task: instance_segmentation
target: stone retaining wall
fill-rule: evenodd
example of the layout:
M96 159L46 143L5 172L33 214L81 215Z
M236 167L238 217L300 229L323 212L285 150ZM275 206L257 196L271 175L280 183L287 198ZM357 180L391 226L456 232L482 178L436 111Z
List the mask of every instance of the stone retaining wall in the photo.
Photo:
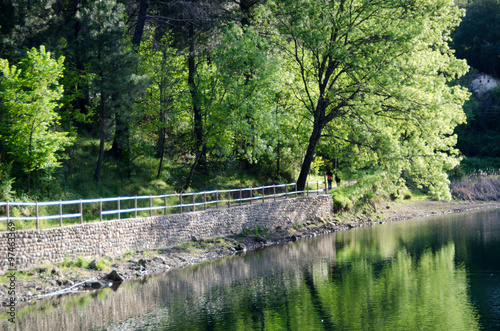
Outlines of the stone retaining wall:
M244 229L252 229L258 227L270 229L289 226L293 223L304 223L309 220L317 218L325 219L332 216L333 203L331 195L314 196L293 198L223 209L217 209L180 214L166 215L135 219L106 221L38 230L14 230L16 248L14 253L16 258L15 266L20 270L47 264L54 264L63 262L65 258L72 260L79 256L90 258L102 256L118 256L132 250L140 251L150 249L168 248L190 240L193 236L199 239L205 239L239 233ZM8 268L8 243L9 232L0 232L0 270L4 273Z

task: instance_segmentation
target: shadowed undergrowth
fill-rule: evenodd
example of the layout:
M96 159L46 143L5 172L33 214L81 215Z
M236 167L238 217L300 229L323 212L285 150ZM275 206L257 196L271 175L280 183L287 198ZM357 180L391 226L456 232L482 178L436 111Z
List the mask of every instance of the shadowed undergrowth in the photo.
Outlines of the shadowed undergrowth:
M500 197L500 173L494 172L488 174L480 170L459 180L453 181L450 186L452 194L456 199L472 201L472 200L491 201L497 201Z

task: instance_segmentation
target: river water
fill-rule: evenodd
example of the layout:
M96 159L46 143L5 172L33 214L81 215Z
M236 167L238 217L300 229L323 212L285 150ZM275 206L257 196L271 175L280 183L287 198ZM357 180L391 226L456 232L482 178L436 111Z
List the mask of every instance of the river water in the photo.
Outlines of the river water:
M20 309L15 322L18 330L295 330L500 330L500 210L490 210L375 225L297 241L240 256L232 256L222 260L194 266L137 281L127 282L115 290L110 289L77 296L67 296ZM3 320L0 324L5 329L9 324Z

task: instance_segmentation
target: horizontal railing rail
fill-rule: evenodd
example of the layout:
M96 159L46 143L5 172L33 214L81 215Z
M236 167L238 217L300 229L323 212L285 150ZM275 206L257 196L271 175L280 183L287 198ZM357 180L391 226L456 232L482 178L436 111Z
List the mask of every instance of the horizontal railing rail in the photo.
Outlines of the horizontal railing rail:
M298 191L296 183L270 185L255 187L205 191L201 192L176 193L157 195L120 197L89 199L51 201L45 202L0 202L0 221L36 221L36 228L39 229L39 221L44 220L50 220L59 219L59 226L63 227L63 219L73 219L78 218L81 225L86 217L95 220L103 221L103 216L116 215L115 220L137 218L140 213L149 212L149 216L158 215L157 211L162 210L165 216L169 211L181 213L212 208L218 209L225 205L227 208L260 202L301 195L318 194L328 191L326 181L308 182L304 191ZM58 211L47 212L43 216L39 209L46 207L58 207ZM63 212L63 206L71 206L72 212ZM134 214L123 219L122 214ZM311 190L310 185L317 186ZM83 206L91 210L85 211ZM90 204L95 208L88 208ZM145 207L143 201L147 201ZM172 205L172 200L176 201ZM148 215L140 215L144 217Z

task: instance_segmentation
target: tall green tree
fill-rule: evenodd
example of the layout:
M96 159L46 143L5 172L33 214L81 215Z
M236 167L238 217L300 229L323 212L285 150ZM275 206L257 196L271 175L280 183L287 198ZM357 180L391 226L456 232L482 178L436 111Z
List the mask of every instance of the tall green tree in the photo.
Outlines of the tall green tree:
M2 111L0 121L2 153L1 158L20 165L23 172L27 177L27 191L29 195L31 184L31 174L36 171L49 170L60 165L58 153L71 144L73 140L66 132L61 132L56 130L59 119L56 109L63 90L59 82L62 75L64 58L52 59L50 54L42 45L39 50L34 48L27 52L27 56L19 62L18 66L11 66L7 60L0 58L0 71L2 75L0 79L0 107Z
M220 37L220 43L211 53L211 64L203 63L198 66L198 73L194 83L197 88L196 99L201 112L200 116L203 140L201 150L207 148L217 158L224 159L228 157L233 157L255 163L262 155L272 152L277 140L276 122L276 106L280 93L283 89L283 79L280 75L280 61L272 57L269 43L250 27L243 29L237 26L225 28ZM189 187L194 169L192 168L186 183L185 188Z
M160 178L166 150L168 149L168 156L172 157L183 149L185 144L179 137L185 136L190 128L189 113L185 109L189 103L187 92L186 70L183 57L177 55L177 50L171 46L172 40L168 35L158 38L155 30L150 29L145 31L145 37L141 44L140 53L142 60L139 65L139 73L147 75L150 79L150 85L142 94L140 101L134 108L139 112L138 117L141 117L140 126L141 130L148 135L156 135L156 156L160 158L157 177Z
M466 72L466 63L455 59L447 44L450 30L459 23L461 12L451 1L376 0L368 1L360 0L323 2L304 0L269 1L267 18L276 28L276 37L282 50L295 64L293 71L298 79L297 96L310 122L309 140L297 182L299 189L304 189L317 146L327 125L333 125L333 134L342 140L368 146L378 155L372 160L375 164L389 167L394 160L405 159L413 166L422 170L418 174L425 177L423 169L436 167L435 173L443 174L428 181L428 186L443 188L447 177L441 172L457 163L453 147L455 140L452 134L454 126L464 120L461 107L467 95L463 89L448 87L447 82ZM450 194L445 192L439 197L448 198ZM443 160L447 160L446 166L442 166ZM402 171L401 165L396 171Z
M110 135L108 131L114 131L113 142L113 149L115 158L125 160L125 169L130 159L129 150L129 128L135 119L129 108L138 94L144 87L144 80L134 72L137 61L137 56L134 52L128 40L124 23L124 7L114 0L90 1L80 10L77 16L82 26L79 36L79 48L85 56L84 60L87 84L90 96L90 106L97 115L99 130L99 151L96 168L94 175L94 181L99 183L104 157L106 137Z

